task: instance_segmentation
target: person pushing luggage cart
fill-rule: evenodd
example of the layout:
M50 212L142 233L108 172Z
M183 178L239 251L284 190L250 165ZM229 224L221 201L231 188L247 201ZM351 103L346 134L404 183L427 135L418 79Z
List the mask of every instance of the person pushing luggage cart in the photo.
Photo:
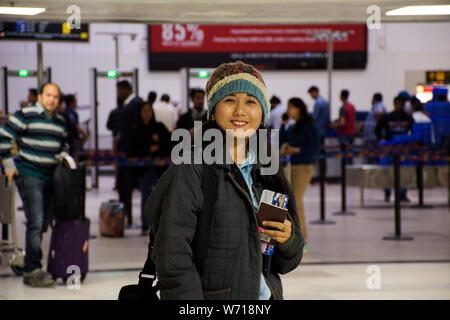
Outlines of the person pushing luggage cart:
M14 113L0 129L0 155L6 176L9 182L15 181L23 203L26 220L26 239L23 280L24 284L34 287L53 287L56 283L49 274L43 271L41 262L42 256L41 245L42 235L47 229L50 220L52 201L53 188L52 178L55 167L67 154L65 147L67 136L64 119L56 110L59 104L61 94L59 86L53 83L48 83L41 86L36 106L26 107ZM13 139L17 142L18 152L17 158L13 159L11 152Z

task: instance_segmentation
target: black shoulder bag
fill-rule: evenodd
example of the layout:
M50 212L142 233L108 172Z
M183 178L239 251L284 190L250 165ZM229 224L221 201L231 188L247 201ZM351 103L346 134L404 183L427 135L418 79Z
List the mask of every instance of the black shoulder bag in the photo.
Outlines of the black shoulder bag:
M192 243L195 265L201 274L203 265L207 252L210 230L210 215L215 201L216 193L216 189L212 186L216 185L215 177L213 170L213 166L207 165L203 165L203 174L201 187L204 199L203 206L198 215L196 230ZM142 271L139 274L139 280L138 284L128 285L121 288L119 295L118 300L129 301L137 300L150 301L154 302L159 300L157 293L160 287L156 281L156 267L151 258L151 254L154 242L154 233L150 231L150 238L147 258Z

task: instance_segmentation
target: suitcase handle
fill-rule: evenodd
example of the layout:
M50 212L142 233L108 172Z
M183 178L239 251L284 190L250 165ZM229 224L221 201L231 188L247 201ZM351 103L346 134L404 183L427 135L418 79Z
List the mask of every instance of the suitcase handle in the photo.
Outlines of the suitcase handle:
M5 188L14 188L14 178L17 176L14 176L13 181L9 182L7 177L8 176L4 175L4 179L3 183Z

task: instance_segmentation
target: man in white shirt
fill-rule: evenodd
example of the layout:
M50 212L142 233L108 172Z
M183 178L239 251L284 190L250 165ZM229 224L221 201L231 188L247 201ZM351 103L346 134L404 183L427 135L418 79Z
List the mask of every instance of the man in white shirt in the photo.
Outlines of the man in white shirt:
M435 142L435 138L434 133L432 121L428 115L424 110L424 107L420 100L419 101L416 97L412 97L411 99L412 113L411 115L415 123L419 124L420 123L425 124L423 123L428 123L430 124L429 128L430 132L421 132L422 135L429 136L431 140L430 139L431 144ZM429 130L424 128L423 128L420 130Z
M415 123L430 123L432 122L429 116L425 113L423 105L416 97L412 97L411 99L412 111L413 111L411 115Z
M177 118L177 112L174 106L170 102L170 96L164 93L161 97L160 102L154 105L153 108L156 121L163 123L165 125L169 132L173 132Z
M281 128L282 120L282 115L287 111L287 107L286 106L281 104L281 100L276 96L275 95L270 98L271 108L270 115L268 121L267 127L273 129L279 129Z

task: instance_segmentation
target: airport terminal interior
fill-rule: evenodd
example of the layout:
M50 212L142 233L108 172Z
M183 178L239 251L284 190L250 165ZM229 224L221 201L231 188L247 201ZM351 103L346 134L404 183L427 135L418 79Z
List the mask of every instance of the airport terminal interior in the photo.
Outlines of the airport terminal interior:
M296 269L281 276L285 300L450 300L450 41L450 6L446 0L382 1L377 2L353 0L285 1L253 0L231 1L113 1L109 0L89 1L16 1L0 1L0 155L2 166L0 193L0 221L2 225L0 249L0 300L117 300L122 286L136 283L147 257L149 233L141 218L142 193L157 184L160 173L148 183L139 175L132 179L118 169L125 161L130 168L146 167L159 168L170 164L169 156L147 156L141 164L140 153L129 154L121 148L126 117L113 113L128 108L138 96L142 105L152 105L152 115L169 135L180 128L192 129L181 122L187 114L192 120L205 120L209 97L204 88L219 64L240 60L254 66L262 75L271 107L266 128L271 129L271 143L280 149L279 162L297 197L296 188L303 182L303 201L302 233L307 230L302 260ZM72 277L73 269L51 287L35 287L26 284L23 270L27 227L24 204L16 186L6 183L5 171L13 158L17 166L40 159L48 146L43 141L36 150L29 146L30 137L12 141L12 132L26 134L23 116L45 104L39 87L48 82L58 85L60 95L57 110L74 133L66 147L78 165L85 165L84 213L90 224L83 251L88 256L88 270L81 281ZM312 172L297 175L300 164L279 139L278 129L296 127L300 122L291 111L304 104L317 130L317 150L308 163ZM53 228L49 226L41 240L43 272L49 269ZM318 109L325 105L328 121L323 128ZM122 222L119 233L112 232L112 220ZM162 131L158 131L156 142L160 151L165 144L158 144ZM10 12L21 7L33 7L26 11Z

